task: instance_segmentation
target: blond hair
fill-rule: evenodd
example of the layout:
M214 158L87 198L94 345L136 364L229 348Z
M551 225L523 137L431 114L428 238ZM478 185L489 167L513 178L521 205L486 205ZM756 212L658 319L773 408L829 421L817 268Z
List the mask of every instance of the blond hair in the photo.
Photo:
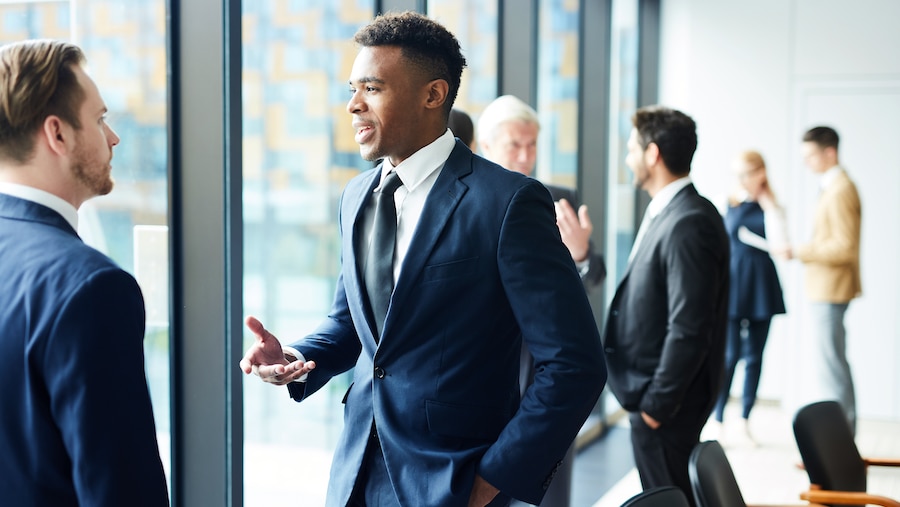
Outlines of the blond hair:
M0 47L0 159L9 159L22 164L30 158L34 149L34 134L48 116L57 116L77 129L81 127L78 117L78 111L86 95L78 82L73 67L84 63L85 59L82 50L72 43L45 39L21 41Z

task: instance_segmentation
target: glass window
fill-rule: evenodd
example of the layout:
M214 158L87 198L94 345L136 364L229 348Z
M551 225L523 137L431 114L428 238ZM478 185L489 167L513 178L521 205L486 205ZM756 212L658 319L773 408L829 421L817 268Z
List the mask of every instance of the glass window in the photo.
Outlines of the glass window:
M428 0L428 15L441 23L456 36L460 43L463 55L467 58L467 67L463 73L459 94L453 106L470 115L476 125L478 116L483 110L497 95L497 47L498 3L484 0Z
M256 316L287 345L313 330L329 311L340 266L337 218L340 195L348 180L372 165L361 159L345 104L349 98L347 81L357 49L351 40L358 29L372 20L374 1L336 2L325 0L306 2L242 2L243 109L244 314ZM324 505L332 454L343 423L342 397L349 386L350 376L345 373L299 405L288 398L287 390L264 384L255 376L244 376L244 505L272 505L302 492L305 505ZM270 466L273 461L283 463L286 456L293 456L288 466ZM252 343L252 335L245 331L245 349Z
M88 200L79 210L79 235L89 244L108 255L137 278L144 294L147 316L145 342L146 371L156 420L161 456L168 477L170 468L169 335L168 249L167 240L168 207L166 1L162 0L66 0L56 1L0 2L0 44L26 39L51 38L71 41L82 48L88 60L88 72L97 83L109 111L107 120L122 140L114 150L113 170L116 186L109 195Z
M618 282L624 273L635 234L635 213L637 193L632 182L633 174L626 165L627 143L632 128L631 117L636 110L638 87L638 0L614 0L612 6L612 21L610 83L610 107L608 179L607 212L609 219L606 242L608 246L606 254L608 273L606 286L608 302L612 300ZM606 405L607 413L616 411L619 407L612 396L605 394L608 401Z
M579 2L575 0L540 0L539 7L538 85L537 111L542 125L538 143L538 157L536 175L541 181L573 188L577 187L578 113L578 70Z

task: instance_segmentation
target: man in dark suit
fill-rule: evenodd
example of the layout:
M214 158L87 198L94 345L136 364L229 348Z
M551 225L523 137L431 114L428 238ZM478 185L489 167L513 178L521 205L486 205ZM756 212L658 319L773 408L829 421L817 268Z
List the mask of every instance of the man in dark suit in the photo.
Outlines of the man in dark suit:
M145 316L142 295L134 279L103 254L85 245L76 233L77 209L86 199L112 191L110 160L119 138L105 122L106 108L95 84L82 68L84 56L77 46L57 41L27 41L0 47L0 354L6 361L0 372L0 489L4 506L168 506L167 486L160 458L144 367L143 342Z
M481 152L488 159L508 169L532 177L537 159L537 148L540 123L536 111L522 100L512 95L503 95L492 101L479 116L478 135ZM579 206L576 190L570 188L545 184L554 201L561 237L578 269L586 292L598 287L605 278L606 270L603 256L594 250L590 238L593 228L586 206ZM573 473L574 441L553 483L545 496L541 505L547 507L569 507L571 500L571 481ZM535 373L533 361L527 349L523 348L521 363L521 388L523 393L532 381Z
M293 399L304 400L336 375L353 368L353 383L345 396L345 427L335 451L326 505L401 505L462 506L506 505L511 497L539 503L568 447L596 401L605 382L605 371L596 326L574 265L558 234L550 195L538 182L505 170L471 153L447 128L447 119L458 89L465 61L455 37L440 25L416 13L382 15L354 37L361 48L351 69L349 111L363 158L383 162L350 181L341 200L342 267L331 312L315 332L285 348L253 316L246 320L256 339L241 362L243 370L273 384L288 384ZM395 286L385 308L368 283L371 255L367 243L380 244L381 210L386 201L396 205L394 255L387 263ZM521 399L518 386L519 353L523 341L539 364L535 382ZM398 174L402 186L388 196Z
M630 412L634 456L644 489L667 485L677 486L692 498L687 461L710 414L723 379L725 331L727 317L729 246L722 219L715 206L698 194L689 177L690 165L697 143L695 123L690 117L676 110L648 106L635 112L626 162L634 173L635 184L649 193L652 198L637 236L629 263L610 306L604 340L611 389L623 407Z

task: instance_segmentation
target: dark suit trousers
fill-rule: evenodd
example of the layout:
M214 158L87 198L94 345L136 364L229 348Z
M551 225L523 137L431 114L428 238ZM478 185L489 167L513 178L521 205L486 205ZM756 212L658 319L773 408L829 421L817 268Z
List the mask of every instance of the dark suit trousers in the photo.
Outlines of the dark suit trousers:
M631 433L635 461L644 490L661 486L675 486L682 490L688 498L691 505L695 505L688 472L688 465L690 453L699 442L699 435L709 415L709 410L685 410L691 407L683 407L676 418L654 430L645 424L639 411L630 413Z

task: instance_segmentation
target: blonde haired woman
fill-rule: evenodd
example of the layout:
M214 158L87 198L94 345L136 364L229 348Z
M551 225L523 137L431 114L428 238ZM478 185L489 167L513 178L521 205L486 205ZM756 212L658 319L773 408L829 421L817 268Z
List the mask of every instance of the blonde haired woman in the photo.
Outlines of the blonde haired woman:
M731 245L729 314L726 343L725 381L714 411L716 421L722 423L724 410L730 391L733 376L737 362L742 358L745 363L745 376L742 399L742 434L751 445L756 443L749 431L748 418L755 402L761 371L763 353L772 317L785 312L781 285L771 255L787 251L788 245L783 211L770 187L763 157L757 151L745 151L735 160L734 167L740 186L730 198L724 219Z

